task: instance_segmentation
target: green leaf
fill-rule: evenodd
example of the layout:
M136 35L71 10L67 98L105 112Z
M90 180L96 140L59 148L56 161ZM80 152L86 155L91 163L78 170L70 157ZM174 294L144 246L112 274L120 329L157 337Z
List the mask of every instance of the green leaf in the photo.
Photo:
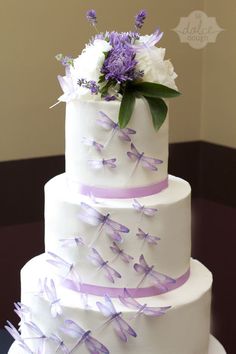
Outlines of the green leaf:
M134 108L135 100L135 96L134 92L127 89L125 89L121 102L119 113L119 116L118 120L120 128L125 128L129 122L130 119Z
M147 101L149 105L152 117L153 125L155 129L155 130L159 130L161 126L164 122L167 114L168 109L166 104L163 99L144 96Z
M170 98L179 96L181 93L175 90L163 85L157 83L147 82L139 82L141 83L132 84L132 89L136 91L140 94L146 97Z

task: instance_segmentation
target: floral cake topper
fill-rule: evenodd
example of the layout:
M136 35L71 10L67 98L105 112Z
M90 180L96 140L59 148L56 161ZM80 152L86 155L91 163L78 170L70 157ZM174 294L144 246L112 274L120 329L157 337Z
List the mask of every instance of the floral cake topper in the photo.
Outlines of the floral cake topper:
M78 57L73 59L72 57L59 54L55 57L62 63L66 71L65 77L57 76L64 94L57 100L67 102L72 100L81 98L111 101L117 100L121 102L120 107L118 121L120 128L125 128L129 122L133 111L136 98L144 98L147 102L150 108L154 128L158 130L164 121L168 110L167 106L163 98L170 98L180 95L175 84L176 74L170 60L164 60L165 49L160 47L155 46L161 39L163 35L159 28L151 35L141 35L140 32L146 18L147 14L145 10L141 10L135 17L135 30L127 32L99 32L97 28L97 16L95 10L89 10L86 15L87 19L96 32L89 42Z

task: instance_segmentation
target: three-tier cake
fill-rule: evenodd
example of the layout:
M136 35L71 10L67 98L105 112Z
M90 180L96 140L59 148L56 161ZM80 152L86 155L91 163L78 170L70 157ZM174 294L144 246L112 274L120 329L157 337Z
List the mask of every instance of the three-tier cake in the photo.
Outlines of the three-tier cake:
M138 31L126 33L108 32L96 35L78 58L57 56L66 68L66 76L58 77L64 93L59 100L66 102L66 172L50 180L45 187L45 253L29 261L21 271L21 302L16 304L15 310L21 319L19 333L9 322L7 328L16 341L9 353L25 353L46 354L63 353L162 354L208 354L212 275L200 262L190 259L191 237L190 185L182 179L168 175L168 97L178 96L174 80L176 76L170 62L164 59L165 50L155 46L163 34L159 30L150 36L141 36ZM142 11L136 16L136 28L141 29L146 13ZM96 13L90 10L87 15L90 22L96 26Z

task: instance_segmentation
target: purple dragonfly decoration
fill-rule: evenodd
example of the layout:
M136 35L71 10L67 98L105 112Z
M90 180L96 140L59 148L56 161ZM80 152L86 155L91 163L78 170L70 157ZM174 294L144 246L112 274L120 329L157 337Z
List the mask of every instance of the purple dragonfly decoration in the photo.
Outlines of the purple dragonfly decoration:
M112 168L116 168L116 158L112 158L110 159L106 159L92 160L88 160L88 163L91 168L96 169L100 169L104 167Z
M96 120L97 124L104 128L104 129L112 132L111 136L108 140L105 145L107 146L115 135L115 134L123 141L131 142L131 139L129 135L137 134L136 133L136 131L132 129L128 128L120 128L118 123L116 123L103 112L101 111L99 111L100 116L101 117Z
M131 151L128 151L127 154L130 159L136 161L136 163L134 169L132 173L135 171L139 164L140 162L142 166L142 167L149 170L153 171L157 171L158 169L156 165L163 163L163 161L159 159L151 157L146 156L143 151L141 154L137 149L133 143L131 143Z
M157 210L158 209L154 208L147 207L139 203L137 199L134 199L132 205L135 210L142 215L150 216L154 216L157 212Z
M19 325L21 326L22 322L25 322L28 317L30 317L31 313L31 309L27 306L20 302L16 302L15 304L14 302L14 307L15 307L14 311L19 317L21 321L20 321Z
M62 258L55 254L51 252L47 252L47 254L52 258L47 259L46 261L56 267L58 270L63 272L64 279L69 277L78 285L82 284L81 283L78 273L76 272L74 264L66 261Z
M76 98L77 94L76 90L74 86L72 78L70 72L69 67L66 67L66 75L64 76L58 75L57 78L64 94L59 97L57 102L50 107L51 108L52 108L61 102L68 102Z
M30 321L29 322L25 322L25 326L32 332L35 337L24 338L27 339L34 339L39 341L39 347L38 349L40 353L43 353L43 350L44 344L48 337L42 332L42 331L34 322Z
M94 139L86 137L83 137L82 140L83 144L90 147L94 147L96 151L98 151L100 154L103 149L105 147L101 144L95 141Z
M70 320L65 320L65 326L61 328L62 331L73 338L78 338L77 342L70 352L71 353L77 348L84 343L90 354L109 354L109 350L100 342L98 340L91 336L91 330L86 331L76 323L74 321Z
M117 242L121 242L122 240L120 233L128 233L129 229L125 226L111 219L109 213L104 215L89 205L83 202L81 204L81 208L83 209L84 213L79 213L79 218L86 223L95 226L100 226L98 233L95 240L91 243L94 243L100 235L103 229L104 227L107 235L108 234L113 240Z
M57 317L58 315L62 315L62 309L60 304L60 300L57 295L55 284L53 280L54 279L47 280L49 279L45 278L44 285L44 289L45 295L49 302L50 302L51 312L52 317Z
M135 317L141 313L145 315L154 317L158 317L166 313L167 310L171 308L171 306L159 307L150 307L146 305L148 304L141 304L134 298L131 295L125 287L124 290L124 294L123 296L119 296L119 298L122 304L123 304L127 307L132 309L137 310L137 315L136 313Z
M125 253L123 249L122 249L114 242L113 241L112 246L110 246L111 251L124 262L126 263L130 263L134 258L126 253Z
M89 259L94 265L99 267L99 271L100 269L104 270L106 278L112 283L116 282L115 281L115 278L121 278L121 275L115 269L108 265L108 261L105 261L98 252L95 248L92 248L90 253L88 256Z
M80 236L75 236L73 237L62 239L59 240L61 244L62 247L69 247L74 246L78 247L86 245L85 244L85 243L82 237Z
M145 243L145 241L149 244L153 245L157 245L157 244L160 239L159 237L150 235L149 233L145 233L141 228L138 228L138 233L136 233L136 235L139 239L144 241Z
M158 272L154 270L154 266L149 266L146 261L143 255L141 255L139 259L139 263L134 263L134 268L136 272L143 275L143 277L139 283L137 287L138 288L148 276L149 280L150 279L153 285L162 291L167 291L168 289L168 285L177 282L172 278L164 274Z
M34 354L33 352L28 346L23 339L18 331L10 321L7 321L7 325L4 326L7 331L14 339L17 343L25 352L25 353Z
M60 337L55 334L53 334L48 338L50 339L57 345L56 352L56 353L60 350L61 352L65 354L69 354L71 352L67 347L64 342Z
M143 43L136 44L132 44L132 47L135 48L135 51L139 51L141 49L149 49L154 46L157 42L159 42L163 35L163 31L162 33L158 27L157 29L152 35L148 36L148 38L141 42Z
M105 323L105 325L111 323L113 324L115 332L122 341L127 342L128 340L128 335L130 336L137 337L136 333L131 327L122 317L122 312L117 312L109 296L105 294L104 298L105 300L105 304L98 302L96 303L99 310L104 316L108 318L108 319Z

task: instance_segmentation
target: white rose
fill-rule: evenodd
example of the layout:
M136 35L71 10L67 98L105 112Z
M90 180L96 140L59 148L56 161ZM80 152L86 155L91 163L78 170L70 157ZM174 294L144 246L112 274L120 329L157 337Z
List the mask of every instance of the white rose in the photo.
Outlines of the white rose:
M165 49L163 48L152 46L140 46L137 51L135 59L139 62L137 63L136 68L144 71L144 75L142 78L143 81L150 82L156 82L177 90L177 87L174 80L176 79L177 75L174 70L172 63L168 60L164 60L165 53ZM151 36L143 36L140 38L140 42L145 43Z
M104 62L105 58L104 52L110 51L112 47L107 41L100 39L95 39L92 43L87 45L79 56L73 62L74 65L70 67L70 73L72 78L73 84L79 96L84 95L88 96L91 98L97 98L98 95L92 95L89 89L81 87L77 84L79 78L80 79L93 80L98 82L99 76L101 75L100 71Z

